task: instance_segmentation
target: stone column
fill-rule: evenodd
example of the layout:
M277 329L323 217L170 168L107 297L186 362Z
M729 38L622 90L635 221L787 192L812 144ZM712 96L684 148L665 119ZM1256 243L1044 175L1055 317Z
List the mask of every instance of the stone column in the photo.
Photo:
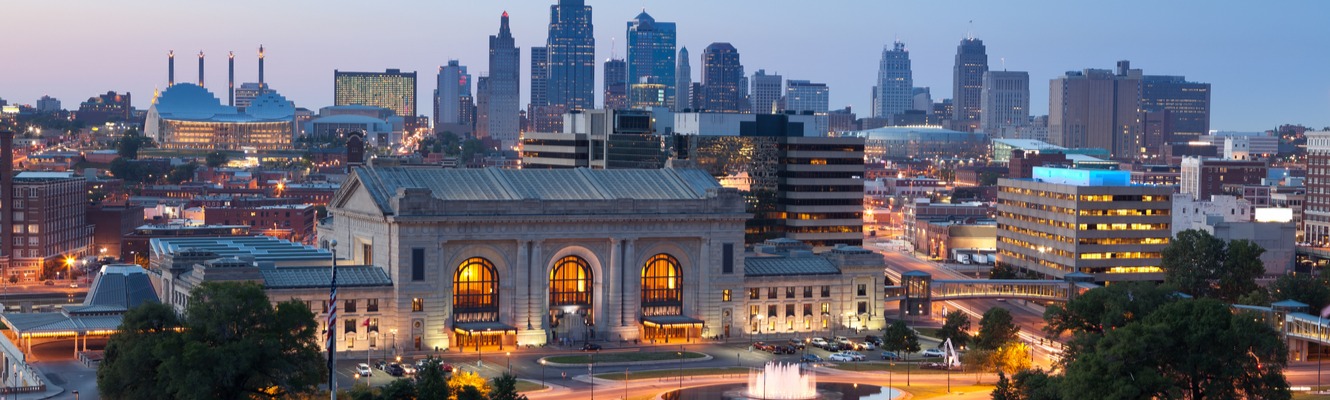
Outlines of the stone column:
M527 238L518 241L519 247L517 264L522 265L518 274L523 281L521 289L522 296L518 297L521 317L515 323L518 329L517 342L524 345L528 344L537 345L545 343L548 337L545 328L545 318L546 302L544 298L546 290L546 285L544 279L544 264L541 258L541 240Z
M626 310L622 301L625 294L623 290L625 276L623 266L621 240L617 238L610 238L611 245L608 260L603 271L603 282L606 289L603 292L605 296L600 302L603 306L601 312L603 319L598 322L603 328L611 328L625 325Z

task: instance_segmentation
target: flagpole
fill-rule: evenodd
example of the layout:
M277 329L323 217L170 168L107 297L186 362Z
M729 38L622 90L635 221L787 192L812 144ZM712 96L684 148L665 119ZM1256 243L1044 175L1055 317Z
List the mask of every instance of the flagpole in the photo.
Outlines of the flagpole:
M335 368L335 358L337 299L337 288L336 284L337 270L336 250L337 242L335 239L330 241L325 242L325 247L331 250L331 273L329 307L327 322L328 337L326 345L328 352L328 361L329 385L331 400L337 400L337 386Z

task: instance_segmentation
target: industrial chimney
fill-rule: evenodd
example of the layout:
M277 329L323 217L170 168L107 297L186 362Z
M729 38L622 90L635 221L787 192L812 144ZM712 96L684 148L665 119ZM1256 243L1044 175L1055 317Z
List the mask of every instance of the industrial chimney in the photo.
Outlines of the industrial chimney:
M229 98L228 106L234 106L234 52L228 52L228 100Z
M174 84L174 53L171 49L168 54L168 87L173 86Z
M199 62L198 67L199 73L198 84L200 87L204 87L204 55L203 51L199 51Z
M261 93L265 89L264 78L264 49L262 44L259 49L258 56L258 80L259 86Z

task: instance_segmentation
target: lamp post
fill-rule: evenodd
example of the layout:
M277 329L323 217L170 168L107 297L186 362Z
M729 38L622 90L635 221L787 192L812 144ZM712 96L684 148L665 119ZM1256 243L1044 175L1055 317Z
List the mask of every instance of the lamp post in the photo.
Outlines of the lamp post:
M508 373L512 375L511 360L511 352L506 352Z
M594 375L594 357L595 353L594 352L590 354L590 363L588 363L588 370L589 380L591 384L590 393L590 399L594 400L594 390L595 386Z
M336 252L337 240L333 240L324 242L326 248L331 251L331 274L330 287L329 310L326 326L328 333L328 337L326 347L328 350L328 364L330 396L331 400L336 400L337 396L337 386L335 372L335 358L337 299L336 280L337 265Z
M678 387L681 391L682 387L683 375L682 376L683 358L683 347L681 344L680 350L677 354L679 363L678 376Z
M545 387L545 361L542 357L542 359L538 360L541 366L541 384L542 388Z

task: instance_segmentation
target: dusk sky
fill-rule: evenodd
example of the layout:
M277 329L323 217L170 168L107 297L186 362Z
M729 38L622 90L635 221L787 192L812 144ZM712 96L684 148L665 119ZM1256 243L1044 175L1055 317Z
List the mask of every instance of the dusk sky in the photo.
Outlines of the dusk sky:
M1212 129L1250 131L1270 129L1282 123L1302 123L1318 128L1330 125L1330 54L1324 20L1330 13L1330 2L1148 1L1097 2L1035 1L721 1L692 0L592 1L599 60L624 55L625 22L645 8L655 19L678 23L678 45L692 52L693 80L701 80L700 52L711 42L728 41L738 49L747 75L757 70L829 84L832 109L850 105L860 117L870 116L870 94L882 48L899 37L911 52L915 86L931 87L935 102L951 96L953 58L959 40L969 32L986 43L991 68L1030 71L1032 114L1047 114L1048 80L1070 70L1113 67L1117 60L1127 59L1147 74L1177 75L1212 84ZM418 114L430 115L437 67L456 58L476 77L487 71L487 36L497 31L500 13L508 10L518 46L522 47L522 104L528 96L529 47L544 45L552 0L482 1L399 0L379 1L128 1L7 1L0 16L7 38L0 42L0 97L12 103L34 104L41 95L56 96L67 110L93 95L111 90L132 92L136 108L148 108L153 90L167 86L166 51L177 52L177 80L192 83L197 77L197 51L207 53L207 87L225 102L226 51L236 52L237 83L257 81L256 50L261 43L267 48L266 82L300 107L316 110L333 102L333 70L376 71L392 68L419 72ZM601 104L601 65L597 65L596 104Z

